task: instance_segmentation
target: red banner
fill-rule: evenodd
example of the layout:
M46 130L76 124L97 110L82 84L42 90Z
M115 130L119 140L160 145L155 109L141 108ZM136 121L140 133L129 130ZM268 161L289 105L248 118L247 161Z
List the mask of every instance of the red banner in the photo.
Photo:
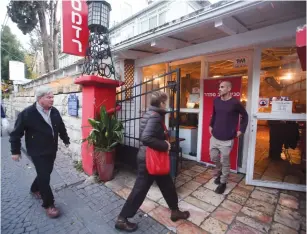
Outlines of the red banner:
M302 26L304 27L300 27L297 29L296 36L296 40L297 52L301 65L303 71L306 71L306 25Z
M88 24L88 7L85 0L62 0L62 52L68 54L80 56L85 56L88 40L89 35Z
M223 81L230 81L232 84L232 96L240 100L241 94L241 77L225 77L223 78L219 78L205 79L204 82L203 111L202 138L201 161L212 164L214 163L210 160L209 147L209 142L210 138L209 127L213 109L213 100L219 96L218 92L219 84ZM230 157L231 170L237 171L238 149L238 139L236 138L234 142L233 148L231 152Z

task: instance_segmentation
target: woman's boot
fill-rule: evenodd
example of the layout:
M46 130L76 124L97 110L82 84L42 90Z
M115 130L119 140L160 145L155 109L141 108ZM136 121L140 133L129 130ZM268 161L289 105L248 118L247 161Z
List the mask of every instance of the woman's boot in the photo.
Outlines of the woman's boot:
M180 211L179 209L177 210L172 210L171 213L171 219L174 223L175 222L181 219L188 219L190 217L190 213L187 211Z
M136 223L132 223L127 220L127 218L118 217L118 218L115 224L115 228L119 230L130 232L132 232L136 231L138 227Z

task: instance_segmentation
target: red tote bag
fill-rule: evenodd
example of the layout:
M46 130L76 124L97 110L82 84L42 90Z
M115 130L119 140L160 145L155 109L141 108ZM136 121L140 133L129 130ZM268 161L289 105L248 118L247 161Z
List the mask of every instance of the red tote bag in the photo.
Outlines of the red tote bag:
M158 151L153 149L149 147L147 147L146 150L146 167L149 174L154 175L166 175L170 173L170 161L169 154L167 151L165 152ZM165 131L166 137L167 140L168 138L168 136L166 127L164 123L162 123Z

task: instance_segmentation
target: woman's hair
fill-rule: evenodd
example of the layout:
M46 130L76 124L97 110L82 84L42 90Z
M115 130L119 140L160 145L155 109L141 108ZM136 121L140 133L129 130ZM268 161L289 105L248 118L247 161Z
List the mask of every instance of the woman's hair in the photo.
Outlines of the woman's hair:
M163 102L167 101L168 98L166 93L162 91L156 91L154 92L153 92L151 97L150 104L151 105L156 107L160 107L160 104Z

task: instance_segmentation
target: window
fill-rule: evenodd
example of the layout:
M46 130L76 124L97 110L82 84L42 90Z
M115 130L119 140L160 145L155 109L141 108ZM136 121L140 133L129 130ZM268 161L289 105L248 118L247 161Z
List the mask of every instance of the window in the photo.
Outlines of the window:
M159 25L163 25L166 21L166 11L159 14Z
M295 47L284 47L282 48L271 48L263 49L262 53L261 64L260 91L259 89L259 107L258 112L271 113L273 108L272 101L292 101L292 113L306 113L306 72L302 71L301 67Z
M180 99L180 106L181 108L192 109L197 109L199 108L200 96L200 71L201 63L199 62L192 62L194 63L181 64L183 65L175 66L171 66L171 70L176 70L174 69L180 68L181 70L181 82L180 86L181 90ZM173 80L175 80L175 74L172 75L174 75Z
M149 21L149 29L153 29L153 28L157 27L157 16L154 16L150 18Z
M148 31L149 27L148 20L147 19L141 22L141 33Z

